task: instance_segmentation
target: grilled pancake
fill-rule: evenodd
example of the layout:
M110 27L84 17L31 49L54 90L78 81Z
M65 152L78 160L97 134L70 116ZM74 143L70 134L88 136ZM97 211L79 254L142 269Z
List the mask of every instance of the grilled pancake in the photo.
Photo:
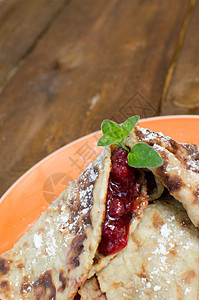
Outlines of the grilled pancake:
M153 299L154 295L162 299L168 299L172 294L166 283L170 284L168 274L172 275L172 287L175 291L173 300L186 294L188 299L196 299L198 284L198 264L199 258L198 233L193 224L199 227L199 154L197 145L180 144L158 133L137 127L125 138L125 143L130 149L136 142L144 142L153 147L161 156L163 160L163 166L146 170L137 169L140 188L135 200L135 208L132 212L130 223L130 236L126 248L116 253L107 255L100 253L99 247L102 237L102 228L106 213L106 200L109 189L113 146L105 147L103 154L93 163L80 176L47 210L40 218L33 227L11 250L0 256L0 300L9 299L73 299L79 289L82 299L91 299L95 298L104 299ZM182 206L173 198L167 201L161 200L155 203L148 202L160 197L165 187L183 205L193 223L191 224ZM155 266L160 266L159 278L162 288L152 276ZM171 250L169 254L159 258L156 252L166 251L167 248ZM169 244L162 245L160 233L167 236ZM191 262L189 266L183 249L188 249ZM169 267L165 270L161 264L166 259L169 263ZM173 222L172 228L168 229L169 223L169 215ZM149 253L150 261L145 261L145 253ZM183 244L187 234L189 245ZM172 264L177 265L177 271L171 269ZM169 234L174 229L176 238ZM180 224L185 226L185 231L181 230ZM95 275L96 272L100 285L100 289ZM92 293L88 296L88 289L92 289ZM154 252L148 249L148 244ZM175 246L172 251L171 245ZM182 282L186 284L182 287ZM118 288L113 290L113 286Z
M0 299L32 299L73 299L79 287L86 279L92 264L95 253L101 238L101 228L105 212L105 204L110 168L110 152L108 147L99 158L94 163L90 164L86 170L42 215L29 232L25 234L11 250L0 256Z
M184 144L178 143L169 137L163 135L163 134L154 132L140 127L134 127L133 131L126 137L125 144L131 148L135 143L140 142L146 143L159 153L163 160L163 165L159 167L150 169L159 179L163 184L176 199L182 203L194 225L199 228L199 151L197 145L189 144Z
M199 296L198 292L199 276L199 229L192 224L185 211L181 203L172 198L164 200L160 199L149 205L135 231L130 234L127 247L111 260L107 267L97 274L101 291L106 294L107 300L140 299L160 299L165 300L170 299L174 300L176 299L197 300Z

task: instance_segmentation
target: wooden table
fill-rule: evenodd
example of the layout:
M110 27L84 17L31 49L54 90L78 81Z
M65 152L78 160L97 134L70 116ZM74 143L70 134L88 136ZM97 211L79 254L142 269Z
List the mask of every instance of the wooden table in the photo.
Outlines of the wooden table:
M100 128L101 121L107 117L121 123L129 116L138 114L142 117L176 114L199 114L199 2L190 0L163 1L155 0L96 0L0 0L0 196L21 175L38 161L63 145Z

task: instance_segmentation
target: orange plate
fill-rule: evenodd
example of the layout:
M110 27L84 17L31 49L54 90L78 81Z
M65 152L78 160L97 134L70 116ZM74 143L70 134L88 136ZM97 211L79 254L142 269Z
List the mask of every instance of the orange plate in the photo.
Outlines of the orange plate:
M85 169L89 162L94 160L103 149L96 146L98 140L101 132L95 132L63 147L50 155L37 164L16 181L2 197L0 201L0 253L3 253L12 247L26 231L28 231L41 214L52 202L68 185L72 181L78 177L81 172ZM139 123L140 126L156 131L160 131L176 140L180 142L195 143L199 145L199 116L169 116L167 117L159 117L146 119L142 119Z

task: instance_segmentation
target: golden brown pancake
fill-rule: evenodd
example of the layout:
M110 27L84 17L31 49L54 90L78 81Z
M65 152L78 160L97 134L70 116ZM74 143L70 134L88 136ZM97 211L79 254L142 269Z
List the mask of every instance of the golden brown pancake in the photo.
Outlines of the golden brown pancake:
M110 168L110 152L108 147L99 158L87 168L85 172L51 205L35 224L29 232L25 234L11 250L0 256L0 299L13 299L17 300L22 299L72 299L76 294L78 289L86 279L92 264L95 253L101 238L101 228L105 212L105 204Z
M110 262L101 272L97 273L101 291L106 294L107 300L144 299L158 299L165 300L169 299L176 300L180 299L185 300L197 300L199 296L198 292L199 276L199 230L192 224L183 207L179 202L172 198L164 200L157 200L153 203L149 205L136 229L131 232L127 246L115 257Z
M159 167L150 169L159 179L163 184L176 199L182 203L194 225L199 228L199 153L198 146L193 144L184 144L178 143L169 137L163 135L163 134L154 132L140 127L135 127L131 133L126 138L125 142L127 146L131 147L138 142L142 142L146 143L159 153L163 160L163 165Z
M131 147L138 142L144 142L153 147L161 156L163 160L163 166L146 170L136 170L139 175L140 189L136 199L136 208L132 215L130 226L130 236L127 246L121 252L110 255L103 255L97 250L101 240L102 226L105 219L106 207L106 199L111 167L111 152L115 147L106 147L98 159L88 167L85 171L46 211L35 224L29 232L23 236L13 249L0 256L0 300L11 299L19 300L24 299L73 299L79 289L82 299L153 299L197 299L199 271L199 247L198 232L194 225L199 227L199 154L197 145L180 144L161 134L137 127L125 139L126 146ZM173 198L152 203L154 199L159 198L164 190L164 186L184 206L193 224L189 220L184 208ZM162 264L167 261L166 270ZM184 250L188 250L187 257Z

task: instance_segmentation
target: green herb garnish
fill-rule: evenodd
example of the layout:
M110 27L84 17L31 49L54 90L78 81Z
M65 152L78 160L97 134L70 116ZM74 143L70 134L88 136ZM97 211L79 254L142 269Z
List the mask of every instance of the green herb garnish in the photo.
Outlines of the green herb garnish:
M129 148L125 146L124 138L130 133L139 119L137 115L127 119L122 125L121 125L109 120L104 120L102 124L102 130L103 136L99 140L97 146L105 146L113 144L124 149L128 151L129 153L127 157L129 165L134 167L141 168L148 168L161 166L163 162L161 156L150 146L146 144L141 142L136 144L129 150Z

